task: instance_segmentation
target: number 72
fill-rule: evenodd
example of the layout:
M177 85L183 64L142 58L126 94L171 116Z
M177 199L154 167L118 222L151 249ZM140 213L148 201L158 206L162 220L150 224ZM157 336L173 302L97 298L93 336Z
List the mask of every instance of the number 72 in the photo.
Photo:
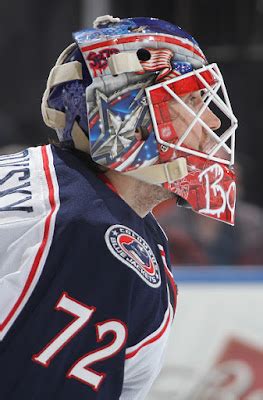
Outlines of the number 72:
M87 353L74 362L66 374L66 378L75 379L90 386L93 390L98 391L102 383L106 376L106 373L97 372L90 368L93 363L110 358L117 354L124 346L127 340L127 327L121 320L112 319L95 324L96 332L97 342L101 342L108 333L114 334L114 338L109 344ZM53 358L87 325L91 317L96 310L96 307L84 305L70 296L64 291L56 305L54 310L63 311L70 314L76 318L64 328L38 353L32 356L33 361L45 367L48 367Z

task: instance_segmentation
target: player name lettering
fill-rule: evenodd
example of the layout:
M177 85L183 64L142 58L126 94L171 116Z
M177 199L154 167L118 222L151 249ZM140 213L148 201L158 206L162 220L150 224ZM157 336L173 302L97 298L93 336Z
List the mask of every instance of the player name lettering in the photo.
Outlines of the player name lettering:
M13 211L33 212L33 207L28 204L32 197L30 178L29 158L28 149L21 152L11 155L0 156L0 212Z

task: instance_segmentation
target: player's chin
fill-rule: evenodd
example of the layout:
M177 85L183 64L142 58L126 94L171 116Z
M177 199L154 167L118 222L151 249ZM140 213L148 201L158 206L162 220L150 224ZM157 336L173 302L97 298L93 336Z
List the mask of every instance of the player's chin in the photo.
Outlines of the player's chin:
M156 200L159 200L159 202L164 201L171 199L177 199L177 195L174 193L164 188L163 186L159 185L154 185L154 190L156 198Z

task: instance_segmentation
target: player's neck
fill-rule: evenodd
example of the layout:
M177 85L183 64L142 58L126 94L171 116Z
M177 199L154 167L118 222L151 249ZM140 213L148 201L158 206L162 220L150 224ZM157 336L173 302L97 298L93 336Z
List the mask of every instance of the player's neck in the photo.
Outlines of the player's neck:
M118 194L142 219L157 205L161 202L170 198L173 197L172 193L167 191L161 187L154 185L149 184L138 180L134 178L120 173L115 171L107 171L105 174L115 188Z

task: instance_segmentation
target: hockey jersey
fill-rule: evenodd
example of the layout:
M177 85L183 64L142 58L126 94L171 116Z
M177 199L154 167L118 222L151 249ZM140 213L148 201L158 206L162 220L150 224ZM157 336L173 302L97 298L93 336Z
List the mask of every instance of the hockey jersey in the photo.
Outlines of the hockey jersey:
M144 399L161 367L164 350L174 313L176 302L176 287L169 269L166 237L152 215L141 218L113 191L70 151L48 145L29 149L16 154L0 157L0 353L1 399L8 400L24 399L29 400L81 400L140 400Z

